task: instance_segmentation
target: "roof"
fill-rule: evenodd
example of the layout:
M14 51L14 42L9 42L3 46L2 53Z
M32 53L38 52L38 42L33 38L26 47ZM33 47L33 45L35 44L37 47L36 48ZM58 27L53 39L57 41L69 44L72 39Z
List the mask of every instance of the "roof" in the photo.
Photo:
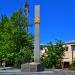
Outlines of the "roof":
M75 40L74 41L70 41L64 43L66 44L75 44Z

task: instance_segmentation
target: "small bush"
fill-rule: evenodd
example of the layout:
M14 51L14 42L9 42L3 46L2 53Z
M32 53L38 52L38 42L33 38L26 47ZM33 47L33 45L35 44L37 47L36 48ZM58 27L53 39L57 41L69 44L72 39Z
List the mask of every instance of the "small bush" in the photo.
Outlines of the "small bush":
M70 64L69 70L75 70L75 61L74 59L71 65Z
M72 65L74 68L75 66L75 60L73 60Z

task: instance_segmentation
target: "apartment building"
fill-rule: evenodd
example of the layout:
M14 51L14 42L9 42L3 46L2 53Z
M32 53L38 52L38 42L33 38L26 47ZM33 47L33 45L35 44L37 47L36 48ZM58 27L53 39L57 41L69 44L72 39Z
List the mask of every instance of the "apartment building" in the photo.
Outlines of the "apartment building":
M75 41L70 42L64 43L66 44L62 46L66 47L65 55L64 56L62 60L63 66L65 68L67 68L71 63L72 65L72 61L75 60ZM48 50L47 47L45 47L43 48L41 44L41 46L42 48L40 52L41 55L45 53L46 50Z
M73 41L71 42L67 42L65 46L66 46L66 48L65 55L63 59L63 63L65 68L69 66L71 63L72 65L72 61L75 60L75 42Z

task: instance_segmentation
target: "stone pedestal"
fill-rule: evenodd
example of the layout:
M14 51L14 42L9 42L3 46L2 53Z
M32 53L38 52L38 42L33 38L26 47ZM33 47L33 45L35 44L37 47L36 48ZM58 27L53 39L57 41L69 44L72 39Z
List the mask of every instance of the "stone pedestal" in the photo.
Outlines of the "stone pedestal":
M37 72L44 71L44 66L42 64L38 63L33 63L35 64L31 63L25 63L27 64L22 64L21 67L21 71L24 72Z

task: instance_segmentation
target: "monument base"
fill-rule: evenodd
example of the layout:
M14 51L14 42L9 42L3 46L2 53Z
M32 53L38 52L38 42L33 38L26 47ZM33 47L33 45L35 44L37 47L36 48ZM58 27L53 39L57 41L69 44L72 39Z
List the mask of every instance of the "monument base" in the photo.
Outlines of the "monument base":
M21 67L21 71L24 72L37 72L44 71L44 66L42 64L38 63L25 63L27 64L22 64Z

